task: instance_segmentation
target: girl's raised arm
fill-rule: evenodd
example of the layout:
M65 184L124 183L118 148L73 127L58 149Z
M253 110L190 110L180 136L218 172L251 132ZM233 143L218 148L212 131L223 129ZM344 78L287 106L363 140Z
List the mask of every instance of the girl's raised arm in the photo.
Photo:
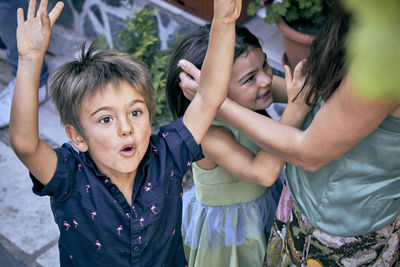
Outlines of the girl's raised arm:
M228 90L228 86L232 69L235 40L235 23L240 14L241 8L241 0L214 0L214 15L211 28L208 50L202 67L203 73L200 79L199 89L185 113L183 117L183 122L192 134L197 143L200 143L204 135L208 129L212 121L215 117L220 106L226 97Z

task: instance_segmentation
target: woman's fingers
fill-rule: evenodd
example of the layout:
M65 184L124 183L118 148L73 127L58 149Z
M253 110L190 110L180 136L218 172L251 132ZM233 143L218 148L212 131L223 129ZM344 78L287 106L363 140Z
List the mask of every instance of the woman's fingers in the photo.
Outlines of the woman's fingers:
M294 79L296 80L305 78L304 77L303 71L304 65L306 61L305 59L304 59L300 61L296 66L294 70Z
M285 79L287 86L292 80L292 73L290 67L288 65L284 65L285 73Z
M187 99L192 100L197 91L198 87L198 84L194 79L184 72L181 72L179 75L180 81L179 85L181 88L184 94Z
M198 84L200 80L201 71L194 65L190 62L184 59L181 59L178 64L182 69L185 72L192 77Z

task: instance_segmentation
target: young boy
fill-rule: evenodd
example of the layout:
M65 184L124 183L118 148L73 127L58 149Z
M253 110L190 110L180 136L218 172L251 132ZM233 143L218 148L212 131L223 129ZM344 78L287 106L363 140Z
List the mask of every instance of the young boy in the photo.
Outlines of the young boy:
M161 128L159 135L151 135L151 120L155 111L151 81L145 67L124 53L113 51L94 52L93 46L82 52L81 58L66 64L56 71L52 84L52 96L59 112L67 134L79 153L67 144L55 150L38 138L38 107L37 94L42 62L50 40L52 26L60 14L64 4L58 3L51 12L47 13L47 0L42 0L35 17L36 0L30 0L26 22L21 9L18 10L18 25L17 34L19 55L19 63L10 121L10 138L14 151L30 171L36 195L51 195L51 206L60 231L59 245L61 266L186 266L180 231L181 225L181 211L182 177L192 162L201 159L202 155L199 144L227 94L228 84L232 68L235 30L235 22L240 13L241 0L215 0L213 21L209 48L203 68L199 91L182 118L171 124Z

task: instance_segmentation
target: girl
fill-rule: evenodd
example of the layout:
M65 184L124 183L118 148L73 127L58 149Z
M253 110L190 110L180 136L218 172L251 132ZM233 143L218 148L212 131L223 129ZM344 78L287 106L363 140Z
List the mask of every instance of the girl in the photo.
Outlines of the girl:
M206 158L192 164L194 187L183 195L183 215L182 232L186 257L190 266L261 266L265 257L267 239L283 183L278 178L284 163L281 159L272 157L263 151L236 129L216 119L203 140L202 147ZM239 104L267 117L265 109L271 105L273 75L258 39L245 28L237 26L236 31L236 40L233 69L229 85L228 96ZM194 63L200 69L208 47L210 26L203 26L187 36L179 45L172 56L167 79L167 97L170 108L175 118L181 117L190 101L186 99L179 86L182 69L177 67L179 59L185 59ZM282 117L282 122L295 126L299 126L308 110L307 105L295 103L290 103ZM276 77L275 87L279 89L285 88L283 78ZM295 77L300 76L301 66L296 70ZM294 94L290 90L293 86L290 83L288 94Z

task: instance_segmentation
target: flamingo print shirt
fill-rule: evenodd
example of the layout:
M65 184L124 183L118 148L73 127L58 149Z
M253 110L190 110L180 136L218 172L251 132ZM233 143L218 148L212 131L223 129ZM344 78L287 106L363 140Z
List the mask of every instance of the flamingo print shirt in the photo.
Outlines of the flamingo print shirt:
M132 200L133 206L129 205L120 191L106 176L99 172L88 154L76 152L70 145L66 144L55 150L58 156L58 163L56 173L47 186L43 186L31 175L34 193L41 196L49 195L54 218L59 228L60 234L59 240L60 266L186 266L181 235L182 179L192 162L199 160L203 157L201 149L180 119L173 123L161 128L157 135L152 135L147 152L139 165L133 188Z

